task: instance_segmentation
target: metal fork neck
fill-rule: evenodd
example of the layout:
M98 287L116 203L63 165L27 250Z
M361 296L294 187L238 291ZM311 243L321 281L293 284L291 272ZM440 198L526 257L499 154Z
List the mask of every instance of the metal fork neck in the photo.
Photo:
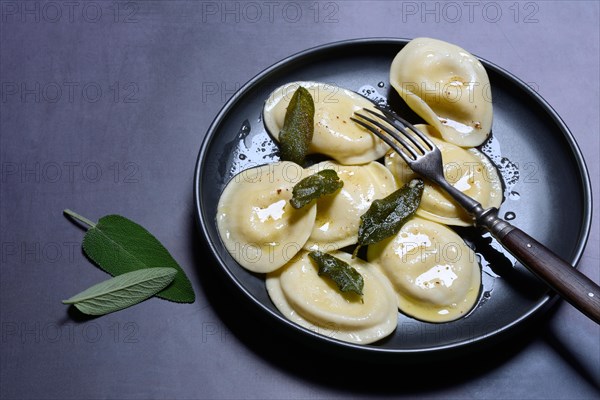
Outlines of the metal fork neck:
M477 210L476 214L476 222L477 226L483 227L490 231L493 236L498 239L501 239L516 227L498 217L498 209L492 206L492 208Z

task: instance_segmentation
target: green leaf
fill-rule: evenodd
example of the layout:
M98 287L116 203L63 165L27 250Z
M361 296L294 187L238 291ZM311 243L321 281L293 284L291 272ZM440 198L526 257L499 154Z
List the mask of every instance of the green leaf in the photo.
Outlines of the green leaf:
M363 295L362 290L364 286L364 280L361 274L344 261L329 254L318 251L313 251L309 253L309 257L315 262L319 268L318 272L319 276L323 275L333 280L336 284L341 292L353 292L359 295Z
M287 108L283 127L279 134L279 138L281 154L281 159L285 161L291 161L303 166L314 132L314 115L315 111L314 102L312 97L308 90L300 86L294 93Z
M177 270L173 268L150 268L138 270L123 274L97 284L72 297L67 300L63 300L63 304L72 304L82 312L91 315L102 315L123 309L136 304L151 297L171 283L177 274Z
M343 186L343 181L340 180L336 172L331 169L325 169L303 179L294 186L293 191L293 196L290 202L293 208L298 209L303 207L312 201L326 195L334 193Z
M124 217L117 215L110 215L103 217L96 224L66 209L65 213L89 225L90 229L86 233L83 240L83 249L86 255L102 269L110 274L115 276L136 270L148 268L167 267L176 269L177 273L172 284L159 292L157 296L167 300L183 303L194 303L195 295L191 284L185 273L168 251L153 235L140 225Z
M382 199L373 201L366 213L362 215L358 235L358 245L355 249L354 256L356 255L360 246L372 244L394 235L399 231L404 224L415 212L419 206L424 187L424 182L420 179L413 179L413 180L388 196Z

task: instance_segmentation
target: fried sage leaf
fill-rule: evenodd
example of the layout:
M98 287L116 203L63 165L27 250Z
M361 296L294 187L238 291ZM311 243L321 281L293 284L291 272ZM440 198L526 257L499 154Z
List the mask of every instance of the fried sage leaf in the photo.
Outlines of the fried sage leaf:
M64 210L65 214L90 226L83 239L83 249L86 255L103 270L114 276L145 268L168 267L178 270L173 283L158 293L157 297L180 303L193 303L195 299L195 294L190 281L183 270L163 245L146 229L134 222L122 216L116 215L109 215L102 217L97 224L70 210Z
M314 116L315 110L313 98L306 88L300 86L294 93L286 111L283 127L279 134L279 138L281 154L281 159L285 161L291 161L303 166L314 132Z
M361 274L346 262L329 254L318 251L313 251L309 253L309 257L315 262L319 268L318 272L319 276L325 276L333 280L336 284L341 292L353 292L359 295L363 295L364 280Z
M293 187L293 196L290 202L293 208L298 209L303 207L311 202L311 201L335 192L343 186L343 181L340 180L336 172L331 169L325 169L303 179Z
M361 217L358 235L358 245L354 252L355 256L360 247L378 242L397 233L408 219L413 215L419 206L424 187L424 182L420 179L413 179L407 184L383 199L373 201L369 209Z
M72 304L83 313L90 315L102 315L129 307L145 300L156 294L170 284L177 274L177 270L173 268L146 268L126 273L94 285L80 293L66 300L62 300L64 304Z

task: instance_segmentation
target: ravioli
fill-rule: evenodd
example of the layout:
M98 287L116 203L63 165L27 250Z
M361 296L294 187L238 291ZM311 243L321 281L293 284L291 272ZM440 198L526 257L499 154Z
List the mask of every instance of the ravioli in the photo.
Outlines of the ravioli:
M343 164L351 165L367 163L381 158L389 148L385 143L368 131L350 120L354 112L363 108L375 109L372 102L356 93L336 86L316 82L300 81L286 84L273 91L265 103L263 110L263 119L266 127L273 138L277 140L283 125L287 108L293 94L299 86L305 87L311 94L315 103L315 127L312 141L308 152L326 155Z
M390 281L397 295L398 308L404 313L417 319L429 322L445 322L454 320L464 316L473 308L479 296L481 281L481 273L475 254L456 233L443 225L413 216L401 229L396 236L368 247L367 257L368 261L378 266Z
M378 162L371 162L365 165L347 166L331 161L324 161L306 169L311 174L326 169L332 169L336 171L339 177L344 183L343 187L333 195L323 197L317 200L317 213L315 223L310 236L304 247L311 250L332 251L353 244L357 243L360 220L360 216L366 212L374 200L383 198L390 194L397 189L397 185L390 171Z
M483 208L500 207L502 200L502 182L495 167L485 155L475 148L465 149L432 137L435 131L433 127L419 124L414 126L429 137L441 151L444 167L444 174L448 182L461 191L482 204ZM470 226L474 224L473 218L444 191L436 185L426 180L423 194L420 205L416 213L421 217L444 224L458 226ZM385 164L390 170L401 186L417 176L397 153L392 150L385 155Z
M246 170L232 178L225 188L219 200L217 214L217 223L220 236L228 251L241 266L253 272L264 273L278 269L291 259L303 246L310 235L315 221L316 205L314 204L296 210L288 203L292 196L292 187L306 175L303 168L291 162L279 162Z
M410 41L395 57L390 67L390 83L405 101L410 108L441 133L442 138L446 141L462 147L474 147L483 143L491 132L493 108L490 82L486 70L478 59L465 50L453 44L430 38L417 38Z
M308 253L303 251L281 269L267 275L266 285L269 296L279 311L288 319L308 329L333 338L348 342L366 344L382 339L392 333L396 328L398 315L395 293L387 278L373 266L360 259L352 259L350 254L339 252L329 253L351 265L363 276L364 284L362 296L352 293L342 293L330 279L318 275L318 269L308 255Z

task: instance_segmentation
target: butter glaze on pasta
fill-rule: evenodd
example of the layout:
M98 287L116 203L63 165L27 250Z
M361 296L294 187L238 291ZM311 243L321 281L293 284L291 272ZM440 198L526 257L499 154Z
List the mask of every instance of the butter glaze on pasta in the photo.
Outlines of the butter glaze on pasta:
M354 112L364 108L374 109L372 102L356 93L336 86L317 82L303 81L298 81L281 86L271 93L263 108L263 120L268 131L274 139L278 140L279 133L283 126L287 107L295 90L300 86L305 87L311 94L315 103L315 120L313 140L309 148L310 153L317 153L329 156L340 163L350 165L367 163L381 158L389 148L383 141L350 120Z
M365 344L372 343L392 333L396 328L398 315L395 295L389 281L375 267L360 259L352 259L350 254L339 252L329 253L352 265L364 278L363 296L352 293L342 293L330 279L318 276L318 269L304 250L281 269L267 275L266 285L269 296L275 305L286 318L306 328L333 338L349 342Z
M220 236L228 251L239 264L250 271L264 273L278 269L293 257L303 246L310 235L315 221L316 205L314 204L296 210L288 203L292 196L292 187L305 176L305 171L299 165L289 162L279 162L246 170L232 178L225 188L218 202L217 221Z
M462 238L446 226L417 217L412 217L395 236L368 247L367 259L371 263L377 265L390 281L397 295L398 308L408 315L421 320L431 322L445 322L454 320L464 316L472 309L478 299L481 283L481 273L475 253L465 244Z
M465 149L432 137L435 133L434 127L419 124L414 126L429 137L441 151L444 167L444 174L448 182L464 193L481 203L484 208L499 207L502 201L502 182L495 167L483 153L475 148ZM457 226L473 226L473 219L452 198L436 185L426 180L421 202L417 211L417 215L439 223ZM385 155L385 164L390 170L401 186L417 176L397 153L391 150Z
M483 143L491 132L493 108L490 83L486 70L478 59L459 46L431 38L417 38L410 41L395 57L390 67L390 83L412 110L440 132L442 138L446 141L462 147L474 147Z
M397 184L390 171L378 162L371 162L365 165L347 166L331 161L325 161L308 168L309 175L325 169L334 169L344 183L343 187L335 194L321 198L317 202L317 213L314 227L308 240L305 245L305 249L327 251L336 250L357 243L358 237L358 230L360 223L360 216L366 212L374 200L383 198L390 194L397 189Z

